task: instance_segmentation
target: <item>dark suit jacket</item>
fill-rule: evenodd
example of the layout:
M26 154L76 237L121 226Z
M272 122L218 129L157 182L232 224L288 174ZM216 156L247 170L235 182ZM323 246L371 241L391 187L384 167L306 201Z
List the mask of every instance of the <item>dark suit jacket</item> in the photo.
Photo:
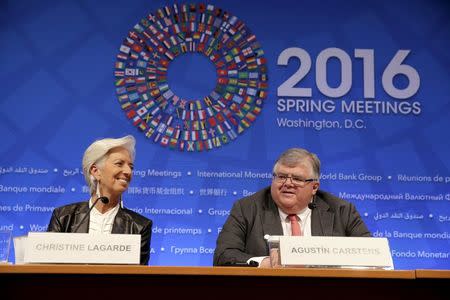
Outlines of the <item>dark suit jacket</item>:
M152 222L153 221L143 216L128 209L119 207L117 214L115 217L112 229L112 233L121 234L141 234L141 251L140 264L147 265L149 260ZM85 217L89 210L88 202L79 202L54 209L47 231L52 232L71 232L86 233L88 232L89 222L89 216L80 224L83 218Z
M271 196L270 186L248 197L242 199L235 202L230 213L218 237L214 257L213 265L221 265L232 264L236 262L245 262L252 257L265 256L269 256L269 251L268 246L264 238L265 234L272 235L283 235L283 231L277 207ZM313 209L311 215L311 232L313 236L372 236L361 218L354 205L342 199L336 197L330 194L319 190L316 195L315 200L316 208Z

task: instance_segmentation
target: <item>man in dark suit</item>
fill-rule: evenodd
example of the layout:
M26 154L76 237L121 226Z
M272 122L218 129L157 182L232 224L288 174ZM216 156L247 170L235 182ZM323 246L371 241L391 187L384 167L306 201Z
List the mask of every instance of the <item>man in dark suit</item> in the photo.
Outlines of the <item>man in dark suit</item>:
M259 191L253 195L236 201L218 237L214 257L213 265L226 265L254 261L258 262L260 267L270 267L269 248L263 236L268 235L293 235L314 236L372 236L353 204L325 192L319 190L320 166L320 161L316 155L300 148L292 148L284 152L278 159L273 168L273 178L271 186Z

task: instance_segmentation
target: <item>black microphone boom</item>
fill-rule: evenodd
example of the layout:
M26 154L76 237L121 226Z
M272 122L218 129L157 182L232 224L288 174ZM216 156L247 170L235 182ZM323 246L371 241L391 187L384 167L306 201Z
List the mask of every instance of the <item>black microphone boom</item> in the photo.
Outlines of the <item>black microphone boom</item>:
M255 261L251 260L249 263L245 262L240 262L235 259L232 259L232 260L225 263L224 266L239 267L258 267L259 265L259 263Z
M312 210L316 208L317 207L316 202L316 197L314 194L313 199L309 204L308 202L308 208Z
M103 196L96 199L93 204L90 208L87 213L82 219L78 225L77 225L75 229L70 232L72 232L76 233L79 228L81 225L90 214L91 211L95 206L100 199L102 203L107 204L109 203L109 198L105 196Z

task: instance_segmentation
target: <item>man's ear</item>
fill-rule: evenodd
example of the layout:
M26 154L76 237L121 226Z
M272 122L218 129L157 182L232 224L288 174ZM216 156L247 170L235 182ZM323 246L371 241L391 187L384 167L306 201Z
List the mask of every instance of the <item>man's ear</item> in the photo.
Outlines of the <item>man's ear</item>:
M319 182L313 182L313 194L315 195L319 188L320 184Z

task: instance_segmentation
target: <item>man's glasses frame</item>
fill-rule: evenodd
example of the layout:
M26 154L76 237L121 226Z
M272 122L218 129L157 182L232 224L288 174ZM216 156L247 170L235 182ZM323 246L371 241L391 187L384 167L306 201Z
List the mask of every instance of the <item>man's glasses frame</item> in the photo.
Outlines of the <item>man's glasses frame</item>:
M313 182L318 180L314 178L304 179L300 176L284 174L282 173L273 173L273 178L275 182L277 182L281 184L285 184L287 181L287 179L290 179L292 185L296 186L297 187L305 187L309 182Z

